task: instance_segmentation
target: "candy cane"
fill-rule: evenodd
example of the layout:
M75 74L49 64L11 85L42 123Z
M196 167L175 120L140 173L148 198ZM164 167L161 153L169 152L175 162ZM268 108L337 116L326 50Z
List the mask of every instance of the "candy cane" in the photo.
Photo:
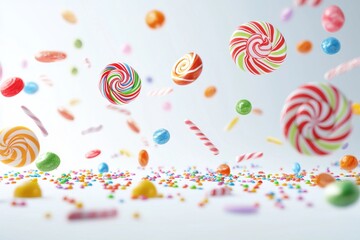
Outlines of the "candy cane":
M40 78L41 82L42 81L49 86L53 86L53 84L51 80L45 75L41 75Z
M330 80L336 76L351 70L356 67L359 67L360 65L360 57L358 58L356 58L349 61L341 64L325 73L324 77L326 80Z
M127 115L131 115L131 112L125 109L120 109L112 105L108 105L107 108L109 109L113 109L111 110L117 111L123 114Z
M221 196L230 195L232 190L231 188L227 187L223 187L219 188L216 188L211 190L209 193L210 196Z
M249 153L241 155L236 158L237 160L237 162L242 162L240 161L247 160L261 158L263 156L263 152L252 152L254 153Z
M101 125L97 126L99 127L91 127L81 132L82 134L83 135L91 133L97 132L101 130L103 126Z
M170 94L172 91L173 93L173 88L169 87L170 88L164 88L156 90L153 90L148 92L148 96L164 96Z
M219 151L214 145L203 133L193 122L189 120L185 120L185 124L189 126L190 130L194 131L196 136L198 136L200 140L204 142L204 145L208 147L211 152L215 155L218 155L219 153Z
M28 108L24 106L21 106L21 107L25 113L26 114L32 119L33 119L33 120L42 132L44 136L47 136L48 134L47 130L45 128L42 123Z

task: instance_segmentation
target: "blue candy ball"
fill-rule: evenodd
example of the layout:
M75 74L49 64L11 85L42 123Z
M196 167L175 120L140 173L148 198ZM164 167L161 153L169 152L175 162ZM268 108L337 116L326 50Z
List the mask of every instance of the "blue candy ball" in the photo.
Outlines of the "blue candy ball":
M301 168L300 164L296 162L293 167L293 171L296 175L297 174L300 172Z
M99 173L105 173L109 172L109 166L105 163L104 162L99 164L98 169Z
M39 87L37 83L33 82L27 82L24 88L25 93L30 94L34 94L38 91Z
M167 143L168 142L170 138L170 134L168 130L164 129L160 129L156 131L155 131L153 135L153 139L155 143L160 145L163 144Z
M324 53L331 55L338 53L340 51L341 45L339 40L333 37L329 37L323 41L321 46Z

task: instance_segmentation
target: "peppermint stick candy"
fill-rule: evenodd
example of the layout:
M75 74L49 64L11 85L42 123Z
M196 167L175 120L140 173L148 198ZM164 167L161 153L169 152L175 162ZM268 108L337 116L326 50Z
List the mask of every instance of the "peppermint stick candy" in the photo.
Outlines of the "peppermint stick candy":
M251 153L243 154L237 157L237 162L240 162L244 160L248 160L260 158L263 156L263 152L255 152Z
M148 96L164 96L170 94L172 91L173 93L173 88L169 87L167 88L163 88L155 90L150 91L148 92Z
M215 155L218 155L219 153L219 151L214 145L203 133L191 120L185 120L185 124L189 126L190 130L194 131L196 136L198 136L201 141L203 141L204 145L208 147L211 152Z
M101 130L103 126L101 125L100 125L96 127L91 127L87 129L82 131L81 134L83 135L91 133L97 132Z
M358 58L356 58L349 61L341 64L325 73L324 77L326 80L330 80L335 77L341 74L351 70L356 67L360 67L360 57Z
M48 134L47 130L45 128L42 123L28 108L24 106L21 106L21 107L25 113L26 114L32 119L42 132L44 136L47 136Z

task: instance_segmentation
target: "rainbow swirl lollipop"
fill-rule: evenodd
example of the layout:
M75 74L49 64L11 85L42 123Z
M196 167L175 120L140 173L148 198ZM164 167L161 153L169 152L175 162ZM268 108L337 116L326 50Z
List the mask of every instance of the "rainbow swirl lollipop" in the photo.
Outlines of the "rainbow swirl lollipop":
M133 100L139 95L141 88L141 79L137 73L132 67L125 63L114 63L107 65L103 72L99 84L100 91L105 98L113 104L119 104L117 105L127 104Z

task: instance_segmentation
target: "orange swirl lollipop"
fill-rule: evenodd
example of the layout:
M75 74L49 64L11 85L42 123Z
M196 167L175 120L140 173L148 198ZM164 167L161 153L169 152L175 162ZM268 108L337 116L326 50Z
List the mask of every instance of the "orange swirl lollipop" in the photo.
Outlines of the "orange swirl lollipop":
M186 54L180 59L177 61L172 70L171 76L174 82L179 85L187 85L195 81L200 75L202 71L202 61L199 55L193 52L189 52L191 53Z

